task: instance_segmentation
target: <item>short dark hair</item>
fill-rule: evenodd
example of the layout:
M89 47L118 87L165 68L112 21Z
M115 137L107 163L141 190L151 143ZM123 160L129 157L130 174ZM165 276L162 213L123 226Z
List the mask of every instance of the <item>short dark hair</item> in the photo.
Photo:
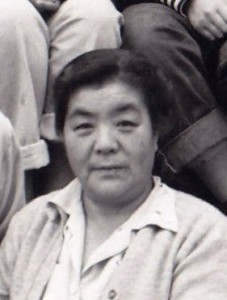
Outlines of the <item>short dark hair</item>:
M116 79L127 84L140 92L144 99L144 102L148 109L152 124L154 130L158 130L163 118L162 117L168 115L169 101L169 92L164 78L156 66L151 64L145 57L141 55L128 50L118 49L106 49L102 50L95 50L82 55L71 61L57 78L54 89L54 97L56 105L56 129L59 134L63 133L64 124L70 99L73 94L80 89L89 86L102 85Z

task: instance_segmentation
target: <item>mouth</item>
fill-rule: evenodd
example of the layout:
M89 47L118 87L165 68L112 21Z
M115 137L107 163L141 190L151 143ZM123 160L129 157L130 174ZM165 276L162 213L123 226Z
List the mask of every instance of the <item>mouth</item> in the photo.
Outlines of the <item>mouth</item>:
M103 169L103 171L114 170L119 170L124 169L126 168L122 166L110 165L108 166L101 166L93 167L92 170L96 170L100 171L98 170L102 171Z
M101 173L106 174L119 174L125 171L126 169L126 167L124 166L114 165L110 165L106 166L107 165L103 166L96 166L92 168L92 171Z

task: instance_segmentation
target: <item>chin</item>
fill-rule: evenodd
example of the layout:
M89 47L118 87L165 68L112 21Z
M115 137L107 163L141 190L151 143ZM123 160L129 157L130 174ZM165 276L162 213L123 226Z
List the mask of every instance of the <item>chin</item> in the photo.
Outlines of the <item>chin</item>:
M127 194L128 189L126 188L122 189L119 185L114 186L114 185L103 186L103 185L98 188L98 190L96 186L96 188L88 189L90 190L89 194L92 196L90 198L101 203L108 202L117 203L121 202L121 199L125 199L125 195Z

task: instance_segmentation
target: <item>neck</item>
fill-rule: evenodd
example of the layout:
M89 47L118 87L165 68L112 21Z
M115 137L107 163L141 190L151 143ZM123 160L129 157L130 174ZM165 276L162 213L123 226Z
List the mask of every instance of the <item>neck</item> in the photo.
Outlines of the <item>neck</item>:
M84 205L84 209L86 218L87 225L99 226L101 230L107 230L110 234L128 219L147 198L153 186L152 181L151 184L144 189L143 188L142 194L140 191L139 195L127 199L124 197L123 201L119 201L119 199L115 199L118 201L108 201L107 203L104 201L95 201L89 197L85 194L83 198Z
M84 210L85 214L86 224L84 250L84 258L83 262L85 262L92 252L97 248L119 227L126 221L147 198L153 186L152 183L144 189L140 196L133 199L128 199L121 202L117 201L109 203L104 203L101 201L95 201L91 199L85 194L83 196ZM115 205L112 203L117 203Z

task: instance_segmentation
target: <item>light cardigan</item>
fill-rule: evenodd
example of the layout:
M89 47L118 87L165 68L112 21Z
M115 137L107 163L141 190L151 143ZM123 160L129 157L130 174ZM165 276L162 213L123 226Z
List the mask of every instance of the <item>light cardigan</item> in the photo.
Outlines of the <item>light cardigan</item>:
M178 226L177 232L167 230L155 225L138 230L125 256L113 275L101 299L144 300L227 300L227 222L225 216L209 205L194 197L171 189L163 184L163 192L169 194L174 199ZM53 204L48 201L54 197L59 197L67 202L68 189L74 186L76 198L78 194L78 182L75 181L64 189L39 198L28 205L14 217L0 251L0 299L23 300L36 300L41 299L50 276L59 256L63 241L63 229L67 219L67 215Z
M47 286L46 292L43 299L48 300L52 299L59 300L65 299L70 300L76 300L80 299L87 300L99 300L114 271L119 265L133 239L135 232L147 226L151 226L155 225L170 231L177 232L178 227L175 210L174 202L169 193L163 192L163 188L159 177L154 177L154 185L152 190L146 199L131 215L128 219L124 222L102 243L93 251L86 260L83 260L85 229L85 218L82 200L80 196L75 197L75 189L73 185L68 187L67 202L58 197L53 197L51 202L62 209L69 217L64 229L64 240L61 253L59 260L59 264L56 264Z

